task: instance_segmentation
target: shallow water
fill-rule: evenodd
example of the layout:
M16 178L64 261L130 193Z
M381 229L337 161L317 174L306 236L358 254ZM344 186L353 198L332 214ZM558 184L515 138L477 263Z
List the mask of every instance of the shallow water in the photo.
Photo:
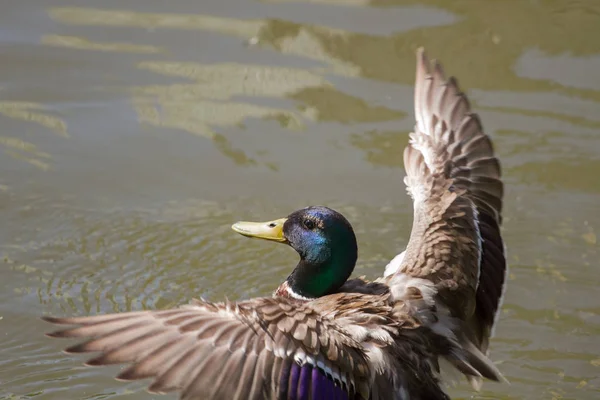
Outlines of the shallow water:
M175 398L147 395L141 383L127 384L112 380L118 368L82 368L82 358L60 353L66 342L44 338L48 326L37 318L42 314L71 315L171 306L195 297L238 299L270 294L296 261L292 250L240 237L228 229L233 221L273 219L310 204L326 204L343 212L355 226L359 238L360 264L355 275L378 276L386 262L407 244L413 211L403 185L402 151L413 123L412 94L415 49L422 45L461 81L495 143L506 181L505 232L510 266L509 285L491 353L512 385L486 384L478 399L594 399L600 396L600 303L597 240L600 218L600 4L595 1L526 1L276 0L264 1L218 0L160 2L144 0L28 0L0 7L0 214L0 399ZM464 382L449 390L454 398L470 398L473 394Z

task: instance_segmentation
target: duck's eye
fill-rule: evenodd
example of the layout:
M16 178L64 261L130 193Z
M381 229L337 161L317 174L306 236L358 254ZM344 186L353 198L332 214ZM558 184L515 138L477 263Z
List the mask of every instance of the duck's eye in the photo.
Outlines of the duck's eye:
M315 228L315 222L313 220L307 219L308 220L304 220L303 223L306 229L311 230Z

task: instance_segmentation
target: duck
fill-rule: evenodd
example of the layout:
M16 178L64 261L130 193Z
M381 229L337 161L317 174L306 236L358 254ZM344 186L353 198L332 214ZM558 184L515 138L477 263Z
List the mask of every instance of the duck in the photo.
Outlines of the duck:
M430 61L422 48L418 49L415 94L415 128L404 151L405 187L413 202L414 220L408 245L385 268L383 276L371 281L363 277L351 279L358 257L357 239L350 223L341 213L325 206L311 206L293 212L286 217L266 222L236 222L231 228L241 235L288 245L299 254L299 262L271 296L238 301L212 302L201 298L176 308L75 317L42 316L45 321L62 326L46 336L80 340L65 350L68 354L97 353L85 363L90 366L127 364L116 378L123 381L150 379L148 391L160 394L174 392L182 399L337 399L358 400L417 399L448 400L440 373L440 361L446 361L479 389L484 378L493 381L508 382L487 354L504 291L506 271L505 251L500 231L503 188L499 165L490 140L454 77L446 79L440 63Z

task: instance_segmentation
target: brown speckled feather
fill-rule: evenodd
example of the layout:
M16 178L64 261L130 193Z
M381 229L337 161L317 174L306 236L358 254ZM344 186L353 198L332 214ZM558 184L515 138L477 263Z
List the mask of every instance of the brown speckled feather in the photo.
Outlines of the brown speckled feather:
M318 301L313 305L286 299L259 298L237 303L212 303L196 300L193 304L172 310L135 312L87 317L61 318L44 317L46 321L56 324L76 326L48 334L52 337L90 339L86 342L67 348L68 353L100 352L85 364L94 366L116 364L131 364L117 377L124 380L153 379L148 391L159 393L180 392L182 399L252 399L275 398L280 389L282 367L297 360L308 360L321 366L351 392L367 391L371 372L362 346L351 337L330 318L324 318L321 314L330 303L322 304Z
M436 62L432 66L421 48L418 53L415 89L415 102L416 128L404 153L406 173L405 183L414 203L414 220L410 240L397 273L430 280L436 284L439 298L449 309L451 314L465 321L470 339L483 353L487 352L489 338L493 329L504 289L506 270L504 247L500 231L503 190L500 165L494 153L491 141L484 133L478 116L472 112L467 98L460 90L454 78L446 79L440 64Z
M182 399L286 399L291 388L283 378L293 363L300 365L308 363L319 367L348 394L348 399L406 399L408 393L414 398L445 400L449 399L438 384L436 357L453 355L466 360L465 353L458 343L423 326L420 320L428 313L433 315L434 308L417 306L419 295L411 301L391 302L389 292L382 284L361 282L357 280L345 287L353 292L339 293L304 302L282 298L258 298L237 303L213 303L196 300L190 305L171 310L134 312L86 317L61 318L43 317L46 321L56 324L73 326L51 333L50 337L88 339L67 349L67 353L100 353L85 364L93 366L116 364L130 364L116 378L126 380L153 379L148 391L158 393L179 392Z

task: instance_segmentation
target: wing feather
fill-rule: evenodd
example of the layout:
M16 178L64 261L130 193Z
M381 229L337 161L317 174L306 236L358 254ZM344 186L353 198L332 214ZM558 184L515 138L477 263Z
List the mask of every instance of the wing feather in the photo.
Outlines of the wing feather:
M429 280L435 284L441 298L453 314L465 321L472 334L471 339L482 353L487 353L488 343L501 302L507 268L500 227L502 220L503 187L500 164L494 153L492 141L484 132L479 117L472 111L466 95L462 93L455 78L446 79L441 65L435 61L432 66L422 49L418 51L415 90L415 132L410 135L410 141L404 152L407 190L413 199L414 221L409 243L396 273Z
M303 303L293 306L285 299L261 298L238 303L211 303L197 300L193 305L166 311L149 311L88 317L66 318L44 317L46 321L61 325L74 325L49 334L50 337L88 339L82 343L69 347L68 351L74 353L100 353L88 361L88 365L130 364L117 377L122 380L153 379L148 391L156 393L180 392L182 399L252 399L275 398L277 393L289 393L293 398L309 399L315 385L334 386L349 378L351 385L345 386L346 399L350 394L349 389L357 386L355 380L366 381L371 378L366 356L361 346L330 320L321 318L316 311Z

